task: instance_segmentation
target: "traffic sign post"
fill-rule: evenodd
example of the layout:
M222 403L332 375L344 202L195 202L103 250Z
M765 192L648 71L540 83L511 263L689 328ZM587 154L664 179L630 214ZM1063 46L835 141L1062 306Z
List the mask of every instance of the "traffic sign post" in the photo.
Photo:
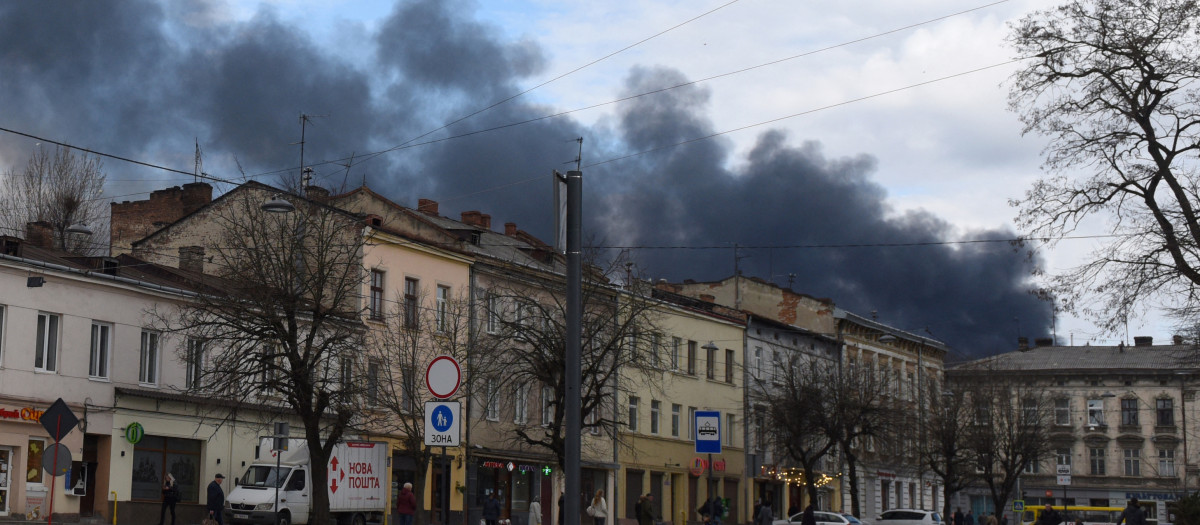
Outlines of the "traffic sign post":
M695 449L696 454L722 454L720 415L719 411L696 411L693 422Z
M1013 512L1023 512L1025 509L1025 504L1024 500L1013 500Z
M459 388L461 381L461 369L458 362L452 356L442 355L434 358L427 367L426 382L430 394L439 399L446 399L452 397Z
M79 420L70 409L62 398L58 398L40 417L39 421L54 440L53 452L47 455L52 458L47 470L51 473L52 477L60 476L60 454L65 456L67 468L69 471L71 459L69 450L58 442L79 424ZM52 525L56 480L52 480L50 493L49 516L48 524ZM43 459L43 467L48 467Z
M428 446L459 447L461 443L460 439L461 417L460 402L425 402L424 444Z

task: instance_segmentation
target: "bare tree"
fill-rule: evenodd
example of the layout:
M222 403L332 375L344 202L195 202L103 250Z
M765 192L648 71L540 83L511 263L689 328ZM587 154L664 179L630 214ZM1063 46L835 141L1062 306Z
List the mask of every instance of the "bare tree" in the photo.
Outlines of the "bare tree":
M411 459L415 467L414 492L422 495L427 479L427 471L436 452L425 444L424 428L426 391L424 376L427 366L435 356L446 355L466 364L469 352L479 359L489 356L485 341L470 346L471 311L468 297L460 295L432 307L427 306L422 296L413 297L412 302L392 304L383 317L384 328L371 330L367 347L368 367L377 367L376 381L369 381L366 395L368 404L387 413L387 417L381 419L379 428L399 439L403 446L395 450L397 454ZM475 381L477 374L467 373L462 376L462 382L455 396L446 400L463 400L472 389L467 383ZM422 522L423 498L417 498L418 523Z
M759 378L757 388L748 391L754 398L752 404L763 408L764 423L771 442L781 456L785 456L803 468L805 489L811 502L817 502L816 472L820 472L823 460L828 460L837 441L826 429L837 427L833 422L834 402L828 394L828 386L838 378L838 364L834 361L808 355L794 354L779 364L773 377Z
M106 238L108 204L101 198L106 177L100 159L83 154L77 155L69 148L56 147L52 153L42 146L31 154L24 168L19 171L9 170L0 185L0 225L11 234L24 231L25 225L31 222L43 222L49 224L54 232L56 245L59 249L84 254L107 253L107 246L92 239ZM66 229L77 224L85 224L94 232L90 238L68 234Z
M888 447L901 441L891 437L904 434L895 430L905 421L899 416L909 412L896 405L902 401L891 395L893 388L889 374L878 374L871 367L850 363L837 368L818 367L815 371L823 376L816 379L826 381L825 395L829 398L830 412L821 421L825 422L822 429L844 452L852 504L852 513L856 516L861 516L857 470L860 462L859 453L863 444L870 440L880 447Z
M968 487L974 479L974 464L968 448L967 429L971 423L970 412L963 392L941 391L932 388L927 397L929 401L927 406L926 439L921 446L922 460L927 468L942 481L943 501L942 516L946 517L950 516L951 499L954 494Z
M1113 237L1085 263L1055 278L1054 288L1064 308L1089 314L1109 329L1116 328L1141 305L1159 303L1178 308L1177 314L1191 318L1196 311L1200 279L1200 218L1197 214L1197 152L1200 148L1200 54L1200 4L1193 0L1073 0L1059 7L1030 14L1013 26L1009 41L1028 64L1011 77L1010 108L1019 114L1025 131L1049 136L1044 168L1050 173L1012 204L1020 208L1016 223L1036 238L1062 238L1093 216L1107 221Z
M956 394L961 393L970 404L971 420L964 428L968 456L979 480L987 486L996 509L1004 509L1019 477L1027 466L1045 457L1050 451L1049 429L1053 402L1043 390L1029 386L1010 376L998 375L984 368L970 371L960 371L954 375L950 387Z
M513 423L510 441L546 451L563 465L566 430L564 420L566 325L566 303L564 294L555 292L566 288L558 276L525 274L522 278L493 283L486 293L484 344L504 351L496 351L489 363L484 392L483 407L500 405L498 384L502 383L527 389L542 388L546 394L544 415L549 421L530 419ZM649 352L659 331L657 305L650 285L640 281L623 288L611 284L616 273L628 276L624 258L604 267L587 265L582 289L581 354L581 418L583 430L610 433L619 439L615 426L627 423L615 417L615 402L617 394L637 391L637 385L628 380L617 381L618 375L650 381L656 368Z
M216 274L223 279L216 292L199 295L181 306L178 313L156 312L159 324L165 329L204 341L210 351L202 372L207 389L244 407L275 407L295 415L301 422L312 465L313 487L328 487L326 466L334 445L357 424L363 424L364 376L359 356L365 340L360 305L362 278L362 236L359 223L349 214L292 196L296 210L287 214L268 213L259 208L267 196L264 191L246 190L225 197L222 207L214 209L210 224L217 232L212 250ZM328 491L315 489L312 493L313 522L329 522Z

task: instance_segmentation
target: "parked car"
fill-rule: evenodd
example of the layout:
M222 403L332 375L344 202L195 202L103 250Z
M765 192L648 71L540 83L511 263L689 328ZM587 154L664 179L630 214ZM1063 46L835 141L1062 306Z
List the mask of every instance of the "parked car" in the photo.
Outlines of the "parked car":
M837 513L820 511L814 511L814 515L817 525L855 525L850 521L854 516L847 517ZM772 525L793 525L801 523L803 512L792 515L789 519L779 519L774 521Z
M893 509L884 512L876 521L874 525L945 525L938 513L932 511L916 509Z
M849 521L851 525L874 525L869 522L858 518L857 518L851 514L847 513L841 513L841 515Z

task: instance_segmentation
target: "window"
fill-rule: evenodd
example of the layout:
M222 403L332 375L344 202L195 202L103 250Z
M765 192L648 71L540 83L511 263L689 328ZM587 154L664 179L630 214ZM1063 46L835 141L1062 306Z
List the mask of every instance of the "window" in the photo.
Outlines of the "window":
M1057 448L1056 451L1056 465L1060 465L1069 466L1072 464L1071 449L1069 448Z
M157 502L161 500L162 481L168 472L176 478L183 503L195 503L199 501L199 495L204 486L200 483L207 484L210 480L199 478L202 472L200 459L203 441L151 435L147 434L133 449L133 464L138 466L132 471L131 497L136 500Z
M5 307L2 305L0 305L0 365L3 361L3 353L4 329L5 311Z
M598 435L600 432L600 425L598 425L598 408L594 408L583 415L583 426L588 432L594 435Z
M762 347L756 347L754 353L754 361L753 365L754 375L756 379L762 379L763 369L763 365L762 361L763 355L763 351Z
M112 325L104 323L93 321L91 328L91 341L89 361L89 377L99 379L107 379L109 376L109 365L111 341L111 335Z
M772 360L771 365L772 371L771 375L773 380L777 381L783 379L783 364L780 352L777 350L772 350Z
M1139 424L1138 419L1138 412L1137 399L1121 399L1121 425L1129 426L1130 425L1135 426Z
M436 329L440 332L445 332L448 328L448 305L450 290L449 286L438 285L436 291Z
M734 413L726 413L726 430L727 434L725 438L725 443L733 447L736 442L735 438L737 434L735 429L736 417Z
M412 278L405 278L404 307L404 327L410 329L415 329L418 325L418 310L419 280Z
M340 361L340 383L343 390L348 390L354 387L354 362L352 357L342 357Z
M734 381L735 355L734 351L730 349L726 349L725 354L725 381L732 384Z
M1040 474L1040 461L1036 458L1031 458L1027 463L1023 471L1026 474Z
M158 380L159 354L159 334L155 332L143 330L141 334L140 363L139 361L139 382L143 384L152 385L156 385Z
M659 434L659 419L661 406L661 402L657 400L652 400L650 410L650 434Z
M554 391L552 387L544 386L542 389L542 404L541 417L542 425L545 426L552 424L555 417L554 408Z
M624 343L623 345L631 362L638 362L640 358L638 344L638 335L635 331L628 334L624 337Z
M652 366L658 369L661 365L661 354L662 350L661 339L661 334L655 333L651 335L651 353L650 357Z
M368 310L370 320L382 320L384 313L383 301L384 295L384 272L376 269L372 269L370 277L370 290Z
M499 398L496 379L490 378L486 380L485 391L485 418L491 421L498 421L499 417Z
M1070 416L1070 400L1066 398L1060 398L1055 400L1055 425L1066 426L1071 425Z
M1088 419L1088 426L1105 426L1103 410L1103 399L1093 399L1087 401Z
M46 445L46 440L39 438L29 438L27 442L28 450L26 465L37 466L28 468L28 475L24 476L27 483L35 484L39 484L43 483L43 479L44 471L41 467L43 460L43 455Z
M695 362L697 353L697 342L689 340L687 344L687 373L691 376L696 374Z
M718 349L713 345L710 344L708 348L706 348L706 377L709 379L715 379L715 372L716 358Z
M680 423L682 406L679 404L672 404L671 427L671 436L678 438L680 435Z
M1156 399L1156 425L1161 426L1174 426L1173 409L1173 399L1167 398Z
M671 369L676 371L680 370L679 366L680 352L682 344L682 339L678 337L672 337L672 345L670 359L670 363Z
M494 293L488 293L487 298L487 313L486 332L494 334L500 330L502 309L500 297Z
M1038 407L1036 399L1029 398L1022 401L1022 411L1023 423L1027 425L1036 425L1038 422Z
M639 398L635 396L629 396L628 401L629 412L628 413L628 427L629 431L637 432L638 428L638 410Z
M1104 448L1089 448L1090 474L1093 475L1105 475Z
M688 441L695 441L695 430L694 425L695 419L695 415L697 408L689 406L688 409L688 418L687 423L689 431L688 432Z
M1164 477L1173 477L1176 475L1175 468L1175 451L1171 449L1158 449L1158 475Z
M514 390L514 423L523 424L527 422L528 418L528 404L529 388L527 384L519 384Z
M367 366L366 400L369 406L377 406L379 402L380 372L380 364L376 361L370 361Z
M185 387L189 389L196 389L202 387L202 376L205 364L204 341L198 338L188 338L187 343L186 354Z
M57 372L57 356L59 332L59 324L60 316L56 314L44 313L38 313L35 355L35 370L47 372Z
M420 388L416 382L413 367L401 367L402 382L401 387L401 406L402 410L407 412L414 410L414 401L416 389Z
M990 407L986 401L978 401L975 406L974 423L977 425L984 426L990 424Z
M1124 449L1124 476L1140 476L1140 449Z

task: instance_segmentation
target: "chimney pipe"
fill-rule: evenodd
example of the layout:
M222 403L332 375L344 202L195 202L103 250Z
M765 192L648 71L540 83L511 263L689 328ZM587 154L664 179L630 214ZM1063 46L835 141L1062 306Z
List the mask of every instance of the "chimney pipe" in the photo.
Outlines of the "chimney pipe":
M1027 337L1018 337L1018 350L1029 350L1029 342Z
M438 210L439 206L438 202L430 199L421 198L418 202L418 207L417 211L424 213L431 216L438 216L439 212Z
M1141 347L1147 347L1153 345L1153 336L1134 336L1134 346Z
M516 223L512 222L506 222L505 225L505 236L512 236L516 235L517 231L517 227Z

